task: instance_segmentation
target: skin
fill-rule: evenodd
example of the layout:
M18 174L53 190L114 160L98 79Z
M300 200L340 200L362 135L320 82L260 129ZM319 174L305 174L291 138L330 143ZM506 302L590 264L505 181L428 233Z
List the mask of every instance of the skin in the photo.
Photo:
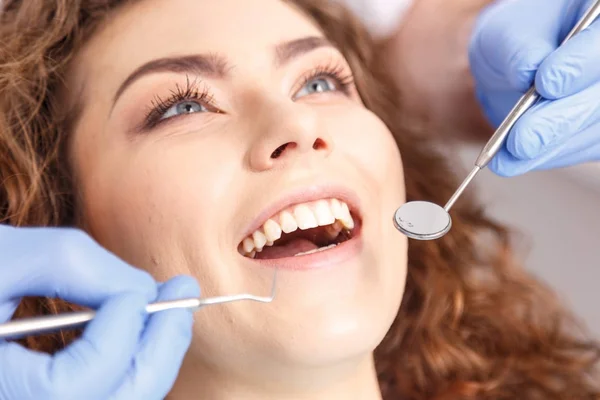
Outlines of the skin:
M357 193L363 222L361 251L352 259L312 271L280 271L276 301L270 304L244 302L206 308L197 313L193 341L171 398L250 399L380 399L372 355L397 314L404 290L407 264L407 241L390 223L394 210L405 201L402 160L390 132L378 117L364 107L354 87L345 94L326 76L326 92L306 92L302 78L318 67L333 65L351 72L342 55L332 47L319 47L282 65L275 65L273 48L281 42L322 34L310 20L287 4L277 0L201 0L145 0L118 10L72 62L68 85L74 89L69 101L83 103L83 111L72 136L72 163L78 182L83 227L108 249L162 281L179 273L196 276L206 296L244 292L267 294L274 272L239 254L236 248L256 216L274 201L297 189L319 185L340 185ZM229 77L223 79L191 73L162 72L144 76L127 88L113 106L113 99L123 81L140 66L152 60L170 56L217 53L227 58ZM185 88L188 81L198 82L212 94L215 105L189 114L182 114L144 132L139 129L155 95L166 101L178 85ZM270 159L271 153L284 143L291 143L278 159Z

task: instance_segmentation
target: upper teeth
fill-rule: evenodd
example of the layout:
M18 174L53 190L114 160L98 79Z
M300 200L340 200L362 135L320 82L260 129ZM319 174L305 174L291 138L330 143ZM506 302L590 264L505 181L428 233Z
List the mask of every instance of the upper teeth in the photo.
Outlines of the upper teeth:
M282 233L291 233L298 229L305 230L321 226L328 226L328 233L334 238L338 235L343 228L350 229L354 229L354 222L346 203L336 199L329 199L295 205L280 212L269 219L258 229L249 236L243 240L241 246L244 254L252 256L256 251L260 252L266 246L270 246L281 237Z

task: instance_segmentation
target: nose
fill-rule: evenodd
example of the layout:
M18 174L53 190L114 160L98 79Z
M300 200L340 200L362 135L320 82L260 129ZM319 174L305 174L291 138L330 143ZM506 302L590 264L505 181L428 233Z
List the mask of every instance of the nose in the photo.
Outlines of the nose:
M326 133L317 113L310 105L298 104L293 104L286 108L280 107L276 110L267 111L264 115L264 124L259 124L261 128L257 135L257 138L250 151L250 165L252 170L259 171L268 170L302 157L326 157L333 151L333 142L330 136Z

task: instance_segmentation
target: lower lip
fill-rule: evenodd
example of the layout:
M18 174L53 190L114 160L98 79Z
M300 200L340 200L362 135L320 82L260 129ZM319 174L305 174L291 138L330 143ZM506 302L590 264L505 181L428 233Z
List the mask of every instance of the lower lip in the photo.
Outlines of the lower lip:
M273 259L254 259L246 258L249 260L264 267L291 270L311 270L328 268L347 261L358 255L362 248L361 223L359 221L354 229L352 238L330 249L309 254L297 256Z

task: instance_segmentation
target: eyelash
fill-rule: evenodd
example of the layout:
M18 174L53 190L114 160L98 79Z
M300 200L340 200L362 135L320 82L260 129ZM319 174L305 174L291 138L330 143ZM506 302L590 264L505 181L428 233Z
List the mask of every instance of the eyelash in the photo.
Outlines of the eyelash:
M197 81L190 81L188 76L185 88L176 83L175 90L171 90L171 94L166 99L162 99L160 96L156 95L152 102L149 110L144 119L144 129L151 129L163 122L176 117L173 117L161 120L162 116L173 106L183 102L188 102L192 101L197 102L211 111L217 113L221 112L214 106L213 97L207 87L199 88ZM346 66L339 64L329 64L315 68L301 78L301 84L295 88L294 94L312 80L319 78L328 78L335 81L336 89L342 91L345 95L349 95L350 89L355 82L351 73L346 72Z
M190 81L188 76L185 88L176 83L175 90L171 90L171 94L164 101L160 96L156 95L151 103L151 106L144 119L144 128L149 129L153 128L166 120L161 120L162 117L170 108L179 103L189 101L195 101L210 109L214 109L213 111L218 112L212 105L214 100L206 86L201 89L196 81Z
M303 77L301 79L301 84L295 88L294 93L295 93L312 80L319 78L329 78L334 80L338 90L342 91L346 95L350 94L350 89L354 83L354 79L352 74L348 72L346 66L339 64L324 64L326 65L319 66L312 70Z

